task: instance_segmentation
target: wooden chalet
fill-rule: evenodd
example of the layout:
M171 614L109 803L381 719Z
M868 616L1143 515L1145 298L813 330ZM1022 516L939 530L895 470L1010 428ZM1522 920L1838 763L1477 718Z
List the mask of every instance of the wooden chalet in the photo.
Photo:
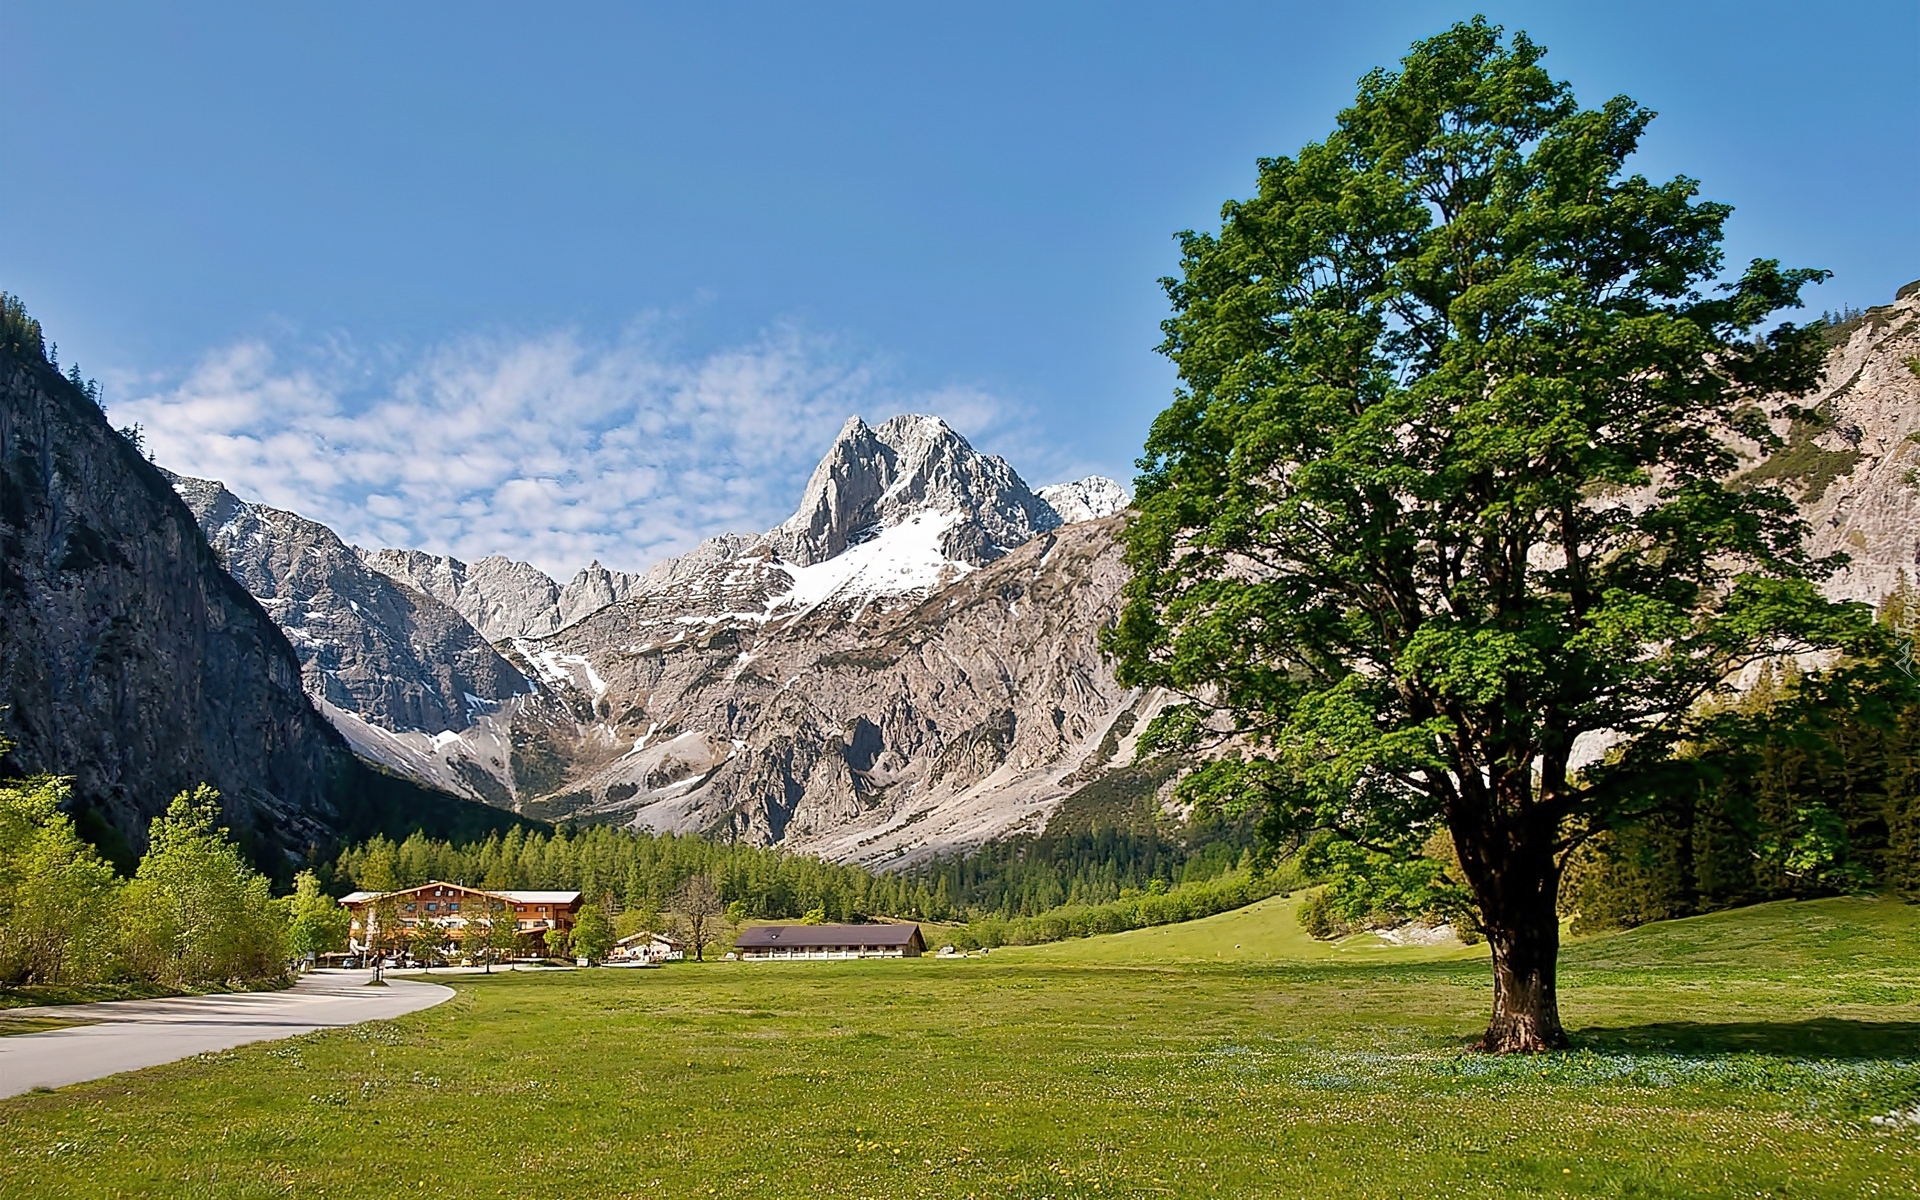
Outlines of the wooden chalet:
M778 960L918 957L927 949L918 925L907 923L878 924L762 925L743 929L734 942L734 951L745 960Z

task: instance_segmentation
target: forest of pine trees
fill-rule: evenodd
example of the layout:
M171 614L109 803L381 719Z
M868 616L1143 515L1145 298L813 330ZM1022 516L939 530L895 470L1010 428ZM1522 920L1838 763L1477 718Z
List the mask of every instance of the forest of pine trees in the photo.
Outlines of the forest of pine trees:
M1032 917L1062 907L1095 906L1212 880L1249 864L1255 836L1251 823L1201 815L1181 823L1154 812L1156 773L1114 780L1114 796L1092 787L1067 803L1041 836L1010 839L903 873L875 872L772 849L718 844L690 835L662 835L596 826L545 833L520 830L459 845L415 834L399 844L381 837L346 851L322 873L334 890L406 888L435 879L487 888L574 888L632 911L664 910L681 882L694 875L710 875L727 903L741 902L748 917L779 920L817 913L832 921L890 917L934 921Z
M1821 896L1863 890L1920 897L1920 666L1914 662L1914 635L1920 632L1920 595L1908 582L1883 602L1879 615L1884 644L1879 654L1804 676L1789 664L1769 670L1740 698L1702 716L1702 734L1647 802L1647 820L1602 836L1581 851L1563 883L1562 908L1576 916L1576 929L1630 925L1771 900Z

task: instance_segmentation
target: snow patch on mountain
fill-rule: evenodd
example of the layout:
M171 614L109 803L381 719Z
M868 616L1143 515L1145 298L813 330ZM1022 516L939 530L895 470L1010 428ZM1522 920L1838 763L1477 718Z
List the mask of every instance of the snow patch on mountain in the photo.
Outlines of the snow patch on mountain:
M857 605L882 597L931 592L975 568L972 564L948 558L942 546L953 528L967 518L960 512L925 512L915 514L826 560L810 566L790 566L785 569L794 582L790 590L771 599L769 609L774 613L804 612L835 601Z

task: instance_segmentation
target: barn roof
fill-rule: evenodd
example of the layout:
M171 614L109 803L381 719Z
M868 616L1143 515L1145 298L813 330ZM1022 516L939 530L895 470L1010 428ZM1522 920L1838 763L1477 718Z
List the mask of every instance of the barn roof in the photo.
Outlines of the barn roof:
M919 926L912 924L887 924L760 925L744 929L735 940L735 947L743 949L777 948L781 947L812 948L846 946L905 947L920 937Z

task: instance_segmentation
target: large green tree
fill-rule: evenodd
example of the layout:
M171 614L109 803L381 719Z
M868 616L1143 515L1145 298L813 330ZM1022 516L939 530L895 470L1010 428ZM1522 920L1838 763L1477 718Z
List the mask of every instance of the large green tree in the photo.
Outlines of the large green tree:
M1164 345L1182 385L1150 431L1126 553L1135 573L1109 642L1126 683L1169 688L1190 698L1152 726L1150 745L1221 743L1228 752L1187 781L1189 795L1218 803L1262 803L1274 837L1327 828L1370 848L1417 847L1445 826L1493 950L1494 1002L1485 1048L1531 1051L1565 1044L1556 998L1556 892L1566 857L1593 829L1631 817L1620 777L1665 757L1691 709L1749 661L1826 644L1846 615L1820 602L1793 502L1770 488L1729 486L1738 438L1772 441L1763 405L1811 389L1823 360L1816 330L1769 324L1823 273L1758 261L1722 285L1724 205L1700 201L1691 178L1655 183L1625 168L1653 114L1624 96L1587 110L1539 65L1542 48L1476 18L1414 46L1398 70L1370 73L1326 140L1259 164L1258 195L1226 206L1218 233L1185 233Z

